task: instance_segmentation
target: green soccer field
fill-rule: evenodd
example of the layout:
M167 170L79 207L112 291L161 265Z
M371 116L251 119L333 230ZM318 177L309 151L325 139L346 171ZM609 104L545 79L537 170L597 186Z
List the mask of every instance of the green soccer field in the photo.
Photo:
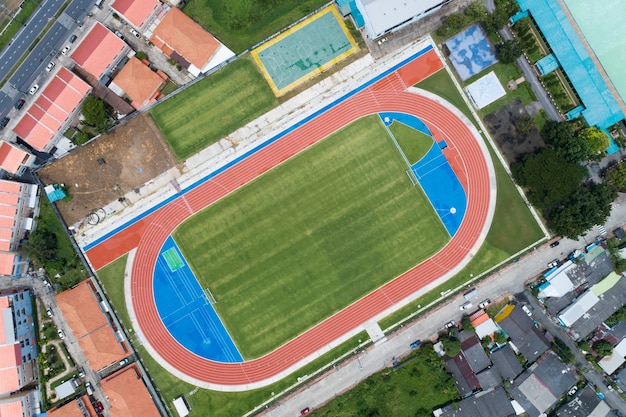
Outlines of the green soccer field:
M178 160L183 160L212 144L276 106L278 102L266 82L249 57L243 57L232 62L222 69L154 107L150 113Z
M405 172L407 167L378 116L369 116L353 123L204 210L181 225L173 235L203 288L209 287L217 301L215 307L245 359L258 357L272 350L430 256L443 247L450 237L419 187L413 187Z

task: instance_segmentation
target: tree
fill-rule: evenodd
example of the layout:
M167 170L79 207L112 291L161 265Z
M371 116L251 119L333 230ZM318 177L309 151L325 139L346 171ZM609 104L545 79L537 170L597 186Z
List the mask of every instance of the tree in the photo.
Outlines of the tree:
M475 1L468 6L465 11L465 14L472 19L475 20L485 17L487 12L483 2L479 0L480 1Z
M560 147L572 139L575 135L575 129L574 125L570 122L559 122L548 120L545 124L541 132L542 136L547 142L555 147Z
M528 135L534 126L535 126L533 118L527 115L522 115L515 120L515 124L516 128L521 135Z
M447 335L449 336L442 338L441 342L442 342L445 351L448 356L453 357L460 353L461 349L461 342L455 337L451 335Z
M501 44L497 48L496 55L499 60L503 63L508 64L514 63L516 59L522 55L523 51L520 41L515 39L516 40L508 40Z
M98 128L102 128L108 125L108 117L104 105L104 101L93 96L88 96L84 101L81 110L82 115L84 116L84 123Z
M56 258L57 250L57 239L54 233L43 228L39 228L28 236L28 242L25 249L29 257L39 265L43 265L48 260Z
M567 199L572 192L576 189L584 177L585 169L578 164L570 162L559 156L555 150L547 148L536 154L527 154L522 161L512 165L511 169L514 177L519 185L528 189L527 195L530 201L539 208L547 209Z
M494 333L494 340L498 345L502 345L506 343L507 341L507 336L501 331L497 331L499 332Z
M623 191L626 187L626 164L623 160L614 166L608 169L605 173L605 177L606 183L610 185L619 191Z
M558 235L567 237L575 240L596 224L603 224L610 214L611 208L611 204L616 196L616 192L614 188L606 184L587 183L580 187L564 202L549 213L548 219L548 223L554 232Z
M600 154L604 153L605 149L610 145L610 139L605 133L601 131L596 127L589 127L580 130L576 135L578 140L587 143L591 155Z
M611 354L613 350L613 345L610 343L604 340L599 340L595 342L594 342L592 346L592 348L594 352L598 357L598 358L602 358Z

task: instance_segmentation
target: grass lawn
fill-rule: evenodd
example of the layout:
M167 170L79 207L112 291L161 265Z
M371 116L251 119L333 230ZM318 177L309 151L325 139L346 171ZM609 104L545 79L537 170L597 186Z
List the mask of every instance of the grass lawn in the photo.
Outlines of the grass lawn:
M417 162L426 154L433 144L433 138L413 128L399 122L395 121L388 127L411 165Z
M190 0L182 10L228 47L238 54L262 41L327 3L327 0L274 0L270 1L256 0Z
M178 379L166 370L140 345L137 349L143 362L146 366L153 381L160 391L167 404L171 409L173 399L181 394L185 395L192 408L191 417L198 417L208 415L219 417L227 417L237 415L242 415L271 398L272 392L278 394L298 382L297 378L306 375L310 375L347 353L356 349L363 342L369 340L368 334L363 331L317 359L293 374L265 388L239 393L230 393L205 390L200 390L192 395L188 395L195 387ZM128 256L124 256L98 271L98 277L108 296L118 317L126 327L130 329L130 321L124 297L124 271ZM58 339L55 326L50 325L50 339Z
M270 351L432 255L448 241L447 233L419 187L413 187L405 173L406 165L378 116L369 116L351 124L184 222L174 233L174 237L203 288L209 287L217 300L215 307L245 359L257 357Z
M469 280L472 276L476 276L535 242L543 238L543 233L502 165L492 150L490 150L496 175L497 189L496 209L491 227L485 241L477 253L463 270L450 280L379 322L381 328L386 329L418 310L418 305L424 306L439 298L442 291L454 288ZM458 91L450 80L446 72L441 71L426 79L415 86L440 95L455 105L465 114L470 114Z
M433 409L458 398L458 394L453 379L444 369L443 360L436 355L431 344L425 344L411 355L394 370L386 369L369 377L347 393L333 399L325 406L316 410L313 414L317 417L389 416L400 417L425 417L432 416Z
M106 294L113 305L117 315L126 329L130 329L132 327L125 300L124 291L124 276L128 255L124 255L118 259L99 270L97 272L98 277L105 290Z
M17 33L22 27L32 14L33 14L40 2L40 1L31 0L29 1L27 0L22 3L20 12L10 24L6 30L0 37L0 50L4 48Z
M222 138L276 106L278 102L266 82L249 57L244 57L234 61L222 69L153 108L150 113L178 159L183 160Z

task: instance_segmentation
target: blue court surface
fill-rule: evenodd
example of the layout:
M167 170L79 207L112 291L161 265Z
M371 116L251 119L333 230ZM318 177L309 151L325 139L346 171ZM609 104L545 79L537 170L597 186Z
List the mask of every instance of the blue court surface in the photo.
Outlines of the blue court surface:
M445 44L450 53L449 58L458 74L460 78L464 81L487 68L497 62L494 51L494 49L482 29L477 25L473 25L464 31L447 40Z
M217 314L171 236L163 244L155 266L153 286L155 302L160 318L172 336L182 345L190 351L204 358L221 362L244 362L242 357ZM172 254L171 250L175 252L184 264L173 271L170 267L164 253Z
M410 167L426 195L451 237L455 235L463 219L467 205L467 200L465 191L452 168L443 153L443 149L447 146L445 142L435 143L433 139L433 143L427 154L419 161ZM389 112L378 114L387 127L395 121L402 123L432 137L429 129L420 119L412 115L401 113Z

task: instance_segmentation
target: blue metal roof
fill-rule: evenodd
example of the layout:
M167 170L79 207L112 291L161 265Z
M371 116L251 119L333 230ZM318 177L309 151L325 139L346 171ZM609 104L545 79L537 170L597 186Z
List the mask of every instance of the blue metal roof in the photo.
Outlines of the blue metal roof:
M550 73L558 68L559 64L556 58L553 54L549 54L536 62L536 66L542 76Z
M597 126L604 129L624 119L624 115L572 25L557 1L549 0L517 0L520 7L523 11L528 10L551 47L553 52L569 79L586 109L582 111L582 115L590 126Z

